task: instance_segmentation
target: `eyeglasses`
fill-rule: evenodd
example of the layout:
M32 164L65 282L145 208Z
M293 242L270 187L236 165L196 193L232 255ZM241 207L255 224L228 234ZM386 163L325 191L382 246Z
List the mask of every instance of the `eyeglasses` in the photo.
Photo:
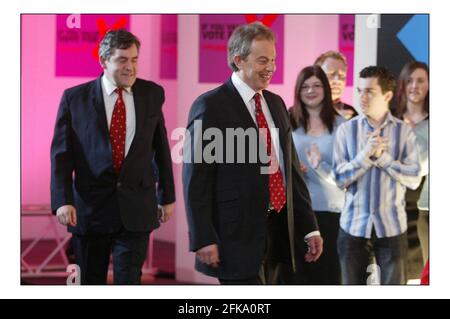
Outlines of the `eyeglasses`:
M314 91L316 91L322 89L323 89L323 85L319 83L316 83L311 86L306 85L302 85L301 88L302 91L309 91L310 89Z
M328 73L326 74L328 79L331 80L333 80L337 78L338 80L345 81L346 79L346 74L341 72L335 71L336 72Z

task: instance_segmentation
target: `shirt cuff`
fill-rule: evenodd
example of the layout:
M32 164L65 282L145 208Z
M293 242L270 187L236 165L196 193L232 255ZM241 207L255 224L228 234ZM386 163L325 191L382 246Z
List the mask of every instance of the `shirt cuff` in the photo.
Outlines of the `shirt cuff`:
M393 161L393 160L392 156L388 153L387 152L383 152L382 154L375 162L376 165L382 168L386 168L386 167L390 166Z
M320 236L320 231L315 231L308 233L304 238L305 241L310 238L314 236Z
M368 156L365 155L364 152L359 152L355 158L356 163L357 163L362 167L366 169L369 169L373 164L373 163Z

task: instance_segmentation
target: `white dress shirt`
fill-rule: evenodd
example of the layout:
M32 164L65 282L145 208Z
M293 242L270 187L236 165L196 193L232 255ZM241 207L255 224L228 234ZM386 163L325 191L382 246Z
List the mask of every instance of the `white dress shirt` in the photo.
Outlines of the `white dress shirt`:
M257 127L255 104L254 96L258 92L261 96L261 104L262 110L267 122L270 131L272 143L272 147L275 151L276 157L280 166L280 169L282 173L284 183L286 184L286 181L284 165L283 153L280 146L279 132L277 127L275 125L271 114L267 104L262 93L262 91L256 92L245 83L239 77L236 73L233 73L231 79L233 84L237 90L244 102L253 120Z
M136 125L135 110L133 94L130 87L124 89L122 95L125 106L126 112L126 126L125 149L125 158L128 152L135 134ZM102 78L102 90L107 120L108 129L110 128L112 115L114 108L116 102L118 98L118 94L115 92L116 86L103 75Z

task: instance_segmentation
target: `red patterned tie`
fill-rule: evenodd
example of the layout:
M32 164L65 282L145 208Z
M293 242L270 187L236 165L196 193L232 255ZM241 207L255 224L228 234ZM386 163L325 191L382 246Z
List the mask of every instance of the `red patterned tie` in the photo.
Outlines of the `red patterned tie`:
M261 103L261 97L258 92L254 97L255 101L256 119L259 129L266 129L262 131L268 133L264 134L260 131L261 137L266 137L266 145L267 153L270 157L269 166L273 160L275 165L276 163L277 171L269 175L269 187L270 201L275 210L279 213L283 207L286 202L286 196L285 187L280 168L275 155L273 157L271 152L272 146L271 135L266 119L262 110Z
M117 93L118 97L113 110L110 128L110 139L112 148L113 166L115 171L118 176L124 160L125 148L126 124L126 115L125 106L122 95L123 89L121 88L116 88L115 92Z

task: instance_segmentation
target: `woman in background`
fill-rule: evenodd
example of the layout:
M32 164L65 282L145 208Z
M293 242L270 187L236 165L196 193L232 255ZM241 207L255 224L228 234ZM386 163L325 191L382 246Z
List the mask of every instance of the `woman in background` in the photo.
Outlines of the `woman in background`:
M294 105L290 110L290 117L293 128L293 139L307 186L311 196L313 210L315 211L320 231L324 241L324 247L322 255L316 263L307 263L300 261L296 282L302 284L341 284L341 275L337 247L337 238L339 227L339 219L344 203L345 194L335 183L332 171L332 160L334 137L337 126L346 120L336 114L333 105L330 86L326 75L320 66L310 66L303 69L298 76L295 88Z
M421 184L417 190L412 190L408 189L406 193L406 202L408 221L408 242L409 244L408 271L410 278L420 278L420 273L428 259L429 217L428 192L428 166L429 98L429 74L427 65L421 62L414 61L405 65L400 73L397 94L397 105L393 108L392 113L399 118L403 120L412 127L417 136L423 179ZM416 243L418 237L420 244Z

